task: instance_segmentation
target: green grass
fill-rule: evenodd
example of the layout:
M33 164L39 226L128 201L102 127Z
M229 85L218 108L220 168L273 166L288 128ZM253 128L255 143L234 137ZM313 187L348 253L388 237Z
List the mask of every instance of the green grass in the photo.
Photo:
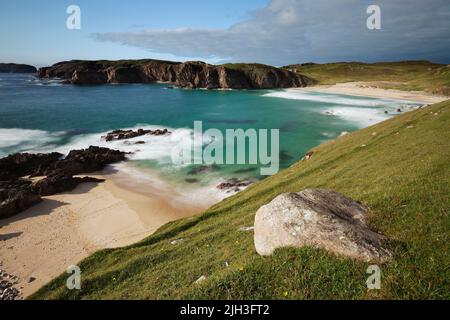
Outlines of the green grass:
M229 69L236 70L240 70L247 71L257 69L276 69L276 67L274 67L262 64L256 63L229 63L220 65Z
M318 64L294 65L286 66L285 68L308 76L316 80L321 84L332 84L345 82L362 81L384 81L393 83L381 85L382 87L396 89L412 91L417 90L446 95L450 95L450 65L437 64L426 61L405 61L403 62L396 62L365 64L357 62Z
M217 204L202 214L165 225L153 235L134 245L124 248L100 251L79 263L82 271L82 290L67 291L65 284L67 274L63 274L39 290L31 299L380 299L450 299L450 238L450 100L442 103L399 115L395 118L315 147L312 159L299 162L291 167L250 187L246 190ZM308 248L293 248L279 249L270 257L261 257L255 252L252 232L239 231L239 227L252 225L255 213L260 206L269 202L280 193L300 191L307 188L331 188L362 202L370 207L369 226L391 238L385 245L393 252L393 260L380 265L382 272L381 290L367 291L365 283L368 263L338 256L320 249ZM193 284L202 274L208 278L200 284ZM184 242L172 245L171 240L185 238Z

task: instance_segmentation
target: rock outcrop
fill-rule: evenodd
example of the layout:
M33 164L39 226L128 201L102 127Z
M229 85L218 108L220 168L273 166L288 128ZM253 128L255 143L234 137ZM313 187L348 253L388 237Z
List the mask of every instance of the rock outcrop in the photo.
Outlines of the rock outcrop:
M43 154L34 154L24 153L14 154L0 159L0 181L13 180L23 176L33 175L37 175L36 173L45 171L47 168L62 158L64 158L62 154L54 152L55 153Z
M183 88L230 89L263 89L297 87L304 87L314 83L314 80L302 75L283 69L260 64L238 64L212 65L197 61L185 62L174 62L154 60L93 61L75 61L60 62L50 67L40 68L37 75L42 78L61 78L67 83L82 85L91 85L113 83L143 83L166 82Z
M366 261L383 261L390 258L390 253L382 247L383 236L369 229L365 222L367 208L358 202L352 200L335 191L322 189L311 189L296 193L286 193L278 196L268 204L260 208L256 213L254 231L254 241L257 252L261 255L270 255L276 248L287 247L297 247L310 246L324 249L347 256Z
M224 190L228 193L233 192L239 192L248 187L249 186L255 182L251 180L240 179L236 178L231 178L229 179L228 179L224 182L220 183L216 188L220 190Z
M22 64L8 63L0 63L0 73L35 73L38 71L37 70L34 66Z
M29 208L38 203L42 201L41 196L35 193L31 190L31 182L19 179L15 181L0 181L0 219L10 217Z
M6 218L21 212L42 201L41 197L72 190L80 183L93 182L101 182L102 180L90 177L74 177L74 175L83 174L102 170L106 165L125 160L125 153L120 151L104 148L91 146L87 149L79 150L73 150L64 158L62 154L57 153L45 154L16 154L0 159L0 218ZM45 177L36 181L26 180L25 176L35 177L40 176Z
M107 141L120 140L130 139L141 136L146 135L160 136L163 135L170 134L170 132L166 129L159 129L153 130L139 129L135 131L133 130L124 130L118 129L120 130L115 130L107 133L103 138Z

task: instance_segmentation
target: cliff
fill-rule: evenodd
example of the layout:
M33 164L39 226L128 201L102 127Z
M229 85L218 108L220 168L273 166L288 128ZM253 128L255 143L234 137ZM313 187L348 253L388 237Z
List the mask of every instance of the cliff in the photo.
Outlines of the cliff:
M0 73L35 73L38 71L37 70L34 66L22 64L8 63L0 63Z
M123 60L119 61L75 61L61 62L49 67L39 69L38 76L42 78L51 78L55 77L63 79L68 83L79 85L89 85L113 83L143 83L166 82L183 88L230 89L263 89L297 87L302 87L315 83L310 78L287 70L260 64L239 64L213 65L202 62L174 62L155 60Z

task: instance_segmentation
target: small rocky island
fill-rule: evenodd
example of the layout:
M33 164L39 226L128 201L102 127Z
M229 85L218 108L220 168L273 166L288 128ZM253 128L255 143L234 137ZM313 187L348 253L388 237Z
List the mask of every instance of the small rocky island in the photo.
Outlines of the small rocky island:
M0 63L0 73L36 73L37 69L33 66L24 64L6 63Z
M165 82L183 88L197 89L201 88L208 89L265 89L299 87L304 87L315 83L315 81L307 77L288 70L260 64L235 64L213 65L198 61L180 62L173 62L147 59L148 60L92 61L84 61L76 60L57 63L50 67L40 68L37 75L41 78L61 78L66 84L85 85L114 84L121 83L131 84Z

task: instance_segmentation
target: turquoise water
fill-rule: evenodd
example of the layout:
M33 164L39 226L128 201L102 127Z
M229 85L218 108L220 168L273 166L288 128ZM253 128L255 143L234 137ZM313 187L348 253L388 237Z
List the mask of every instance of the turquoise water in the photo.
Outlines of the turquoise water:
M66 152L71 149L99 145L135 152L131 157L133 165L157 169L165 177L193 183L202 183L202 174L192 175L192 166L175 166L170 160L170 147L180 137L191 135L194 121L202 120L204 129L216 128L222 131L235 128L280 129L280 167L285 168L301 158L307 150L329 139L334 139L345 131L353 131L388 118L400 106L411 102L301 92L292 90L224 91L169 89L164 84L137 85L73 86L60 84L56 81L43 82L30 75L0 74L0 156L23 151L56 151ZM122 141L109 144L101 139L101 135L110 130L121 128L168 128L176 134L171 137L148 137L146 145L126 146ZM216 177L242 177L261 178L255 165L240 166L232 165L215 167L208 175Z

